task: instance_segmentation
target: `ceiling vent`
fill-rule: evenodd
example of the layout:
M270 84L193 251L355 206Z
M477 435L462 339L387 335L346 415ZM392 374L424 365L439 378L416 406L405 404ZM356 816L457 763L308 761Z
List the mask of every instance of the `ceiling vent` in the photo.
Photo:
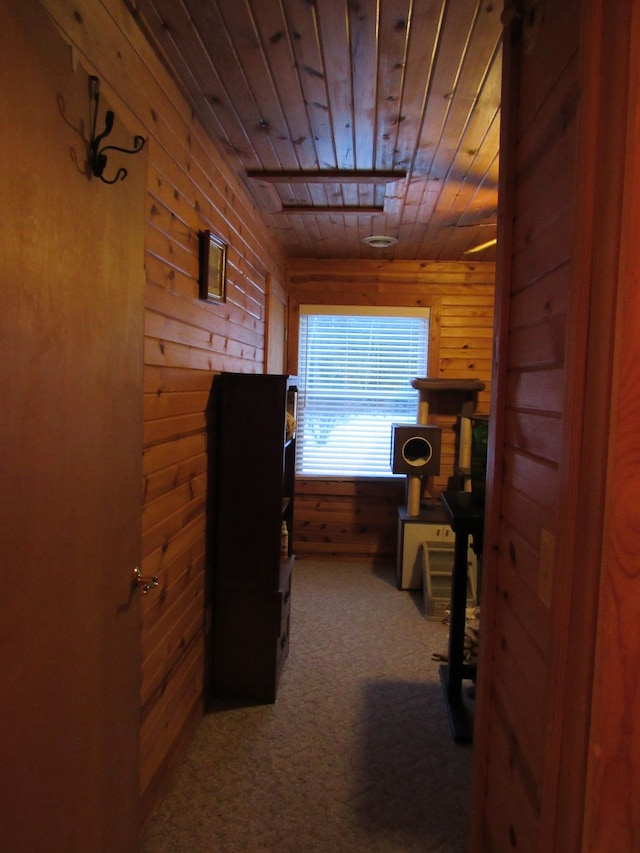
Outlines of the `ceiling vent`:
M382 249L390 247L398 242L397 238L384 235L371 235L363 238L363 242L374 248Z

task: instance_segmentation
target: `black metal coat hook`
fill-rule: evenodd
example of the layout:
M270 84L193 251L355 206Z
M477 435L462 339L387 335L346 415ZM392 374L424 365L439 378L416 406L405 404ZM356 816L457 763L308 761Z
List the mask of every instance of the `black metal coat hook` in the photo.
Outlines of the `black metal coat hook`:
M143 137L138 135L134 136L132 150L113 145L107 145L100 148L101 142L112 132L114 121L114 114L112 110L107 110L105 114L105 127L101 134L96 135L96 129L100 92L100 84L97 76L89 75L89 91L91 102L91 126L89 146L89 164L92 174L108 184L112 184L125 179L127 171L124 167L120 167L112 179L104 178L104 171L107 164L107 151L116 151L126 154L135 154L141 151L146 141Z

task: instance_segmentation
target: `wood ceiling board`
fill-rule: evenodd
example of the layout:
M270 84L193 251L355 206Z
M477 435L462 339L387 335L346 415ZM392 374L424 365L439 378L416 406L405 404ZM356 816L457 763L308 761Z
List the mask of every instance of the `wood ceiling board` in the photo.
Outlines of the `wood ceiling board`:
M193 26L182 3L177 4L171 0L137 0L138 17L143 19L156 41L158 47L167 59L170 69L196 110L203 124L228 158L238 160L240 153L243 159L238 161L238 166L259 165L249 134L237 114L214 64L206 50L200 34Z
M306 207L299 205L295 206L291 205L286 205L281 212L282 214L309 215L343 215L354 215L358 216L369 215L376 215L382 212L382 208L370 207L365 207L361 205L341 205L322 207L315 205L311 205Z
M474 52L465 51L460 69L455 81L453 97L449 96L450 107L446 112L430 169L431 176L445 180L454 157L461 145L470 122L474 116L479 93L488 74L495 65L493 61L496 45L491 45L486 38Z
M409 28L405 48L402 73L402 86L395 109L393 132L388 132L382 135L384 144L393 144L393 160L397 167L411 168L416 173L416 155L424 129L425 113L433 78L438 43L441 36L442 15L444 11L444 4L437 2L412 4ZM388 134L389 139L388 143L384 139Z
M319 40L323 63L323 72L328 93L328 104L335 146L338 169L355 169L355 149L354 128L357 122L354 113L358 105L354 103L348 23L344 0L325 0L315 5Z
M354 166L358 168L370 167L375 164L375 150L377 135L377 119L376 100L378 72L377 32L377 16L371 13L371 6L348 3L347 9L350 38L350 55L353 99L357 109L357 121L354 117Z
M350 170L326 169L324 170L273 171L267 170L247 170L247 178L273 183L334 183L387 183L391 181L404 180L407 172L403 170Z
M398 133L398 129L403 120L402 107L410 10L410 3L405 1L392 4L381 4L378 34L378 86L377 93L378 137L375 152L377 168L390 168L396 165Z
M469 116L452 160L452 174L469 176L474 183L484 176L499 151L499 128L500 106L499 90L500 82L500 60L492 63L490 75L486 78L483 87Z
M208 97L203 91L201 82L196 78L191 62L187 61L183 51L172 35L180 29L176 26L170 30L161 16L157 4L151 0L136 0L136 16L160 57L189 102L197 111L204 127L228 154L233 153L235 146L228 136L229 128L220 124L210 106ZM238 125L238 132L246 144L244 129Z
M465 211L470 200L475 197L475 187L479 180L486 180L486 170L479 173L472 171L473 167L496 156L499 139L499 124L495 120L499 112L499 94L496 99L496 83L500 84L500 58L499 43L487 59L487 54L491 47L491 40L482 32L482 50L476 52L473 63L465 62L457 81L456 101L460 107L449 111L431 168L431 175L440 179L440 192L432 214L440 214L443 227L453 223ZM497 182L492 189L492 201L484 215L493 220L497 201ZM445 235L445 244L453 249L458 246L458 241ZM487 16L479 20L487 27ZM465 83L465 77L474 80L473 84ZM477 89L474 103L470 93ZM474 33L478 36L477 18ZM493 124L494 136L488 133ZM438 257L444 257L439 250Z
M278 4L257 2L253 4L252 10L275 90L277 92L280 108L285 114L289 135L295 149L295 161L284 166L291 169L297 166L303 169L316 169L318 160L311 127L305 106L299 79L295 67L295 58L291 41L291 37Z
M259 82L259 95L255 90L258 83L256 65L261 59L252 52L240 53L245 41L234 30L229 29L217 3L213 2L204 4L195 0L184 0L191 17L192 27L196 29L202 41L202 46L191 61L196 61L204 53L211 62L202 66L202 83L211 89L214 110L223 124L227 119L223 112L233 115L245 131L249 147L238 148L245 169L254 158L260 165L268 161L279 166L282 146L289 150L292 146L290 140L285 138L285 132L270 133L265 125L263 102L271 102L273 95L268 76L263 72ZM215 67L215 73L207 77L207 71L212 62ZM243 59L248 62L248 66L243 65ZM278 117L274 116L272 121L277 122ZM240 4L236 4L238 9L243 8ZM161 0L172 4L171 0ZM185 42L185 52L189 49Z
M428 260L466 248L467 237L453 238L439 229L450 229L452 220L473 226L497 205L496 164L499 121L501 24L497 7L484 0L380 0L376 3L331 0L321 3L279 0L137 0L139 13L208 131L219 144L234 171L243 176L248 170L293 171L348 168L407 168L407 180L379 185L337 181L325 184L247 182L247 188L273 234L289 255L307 251L321 258L336 250L336 257L370 257L372 250L361 242L363 223L400 238L400 243L387 251L390 257ZM372 217L277 213L288 204L327 208L361 205L363 212L382 205L385 213Z
M422 132L418 138L411 169L413 173L423 176L431 175L432 163L451 111L459 108L455 102L454 96L474 18L472 3L454 3L447 4L445 20L436 50L436 60L432 77L422 125Z
M338 160L333 137L333 132L325 74L317 26L315 4L295 2L297 0L283 0L282 5L284 11L288 29L291 34L294 57L313 138L315 143L317 162L317 168L338 168Z
M297 149L267 56L257 27L257 23L247 3L243 2L219 0L217 4L225 35L233 52L228 59L226 80L231 81L244 80L246 87L246 100L237 100L234 105L253 138L261 136L268 138L271 150L266 156L273 159L266 160L281 168L291 168L300 167ZM206 44L208 51L213 52L222 35L216 32ZM194 17L195 23L199 26L198 19Z
M463 164L458 172L455 162L451 173L448 177L448 181L442 183L442 189L434 209L434 214L441 217L444 224L463 226L477 223L478 219L487 222L495 222L496 214L496 187L490 176L494 174L488 172L479 179L469 170L463 172Z

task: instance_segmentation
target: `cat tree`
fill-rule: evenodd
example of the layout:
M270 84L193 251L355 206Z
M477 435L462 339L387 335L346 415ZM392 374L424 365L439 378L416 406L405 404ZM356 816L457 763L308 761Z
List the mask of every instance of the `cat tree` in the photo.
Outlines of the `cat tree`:
M477 407L478 393L486 388L485 383L477 379L463 380L416 378L411 381L411 386L419 392L417 419L417 425L429 425L433 426L437 415L457 415L459 419L458 462L458 471L463 480L463 490L469 491L471 487L470 473L471 463L471 449L472 419ZM419 515L422 490L422 479L424 472L418 471L407 473L407 515L414 516Z

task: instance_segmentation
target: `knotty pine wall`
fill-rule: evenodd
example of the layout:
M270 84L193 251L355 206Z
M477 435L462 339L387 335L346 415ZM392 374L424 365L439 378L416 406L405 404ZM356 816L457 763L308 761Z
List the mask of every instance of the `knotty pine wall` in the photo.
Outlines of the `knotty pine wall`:
M149 814L159 798L170 766L202 714L203 677L206 463L205 410L213 374L223 370L262 372L265 366L266 313L269 301L276 308L285 302L285 261L271 240L247 196L191 114L191 110L145 40L122 0L41 0L66 38L101 79L102 91L115 110L117 121L147 138L148 166L145 242L146 285L144 359L143 485L142 574L159 577L159 588L142 597L141 750L140 787L143 817ZM228 243L227 302L221 306L198 301L197 233L209 227ZM270 344L275 354L283 332L275 322ZM284 312L273 310L275 320Z
M483 702L476 735L477 778L482 780L484 800L476 817L477 850L538 849L550 744L547 738L551 722L553 656L559 638L554 636L552 607L555 586L562 583L551 563L562 536L562 504L563 418L574 415L566 406L569 377L567 363L572 323L570 312L574 271L572 255L575 217L576 153L579 137L579 28L569 24L578 17L579 0L573 0L548 10L538 32L511 20L505 47L507 79L500 166L513 180L513 193L501 195L512 236L509 257L501 268L497 305L501 379L494 384L495 423L500 432L490 463L490 495L487 502L490 536L485 538L484 584L493 595L486 594L482 613L487 664L480 678L491 679L482 696L491 693L490 723Z
M344 261L290 259L288 266L289 300L288 370L295 375L297 368L299 305L304 304L399 306L429 306L431 310L429 353L429 375L435 378L456 379L481 379L488 387L478 395L478 414L489 414L493 340L494 264L485 262L471 263L348 260ZM396 552L397 507L405 501L405 480L390 477L378 479L362 478L298 478L296 485L294 544L297 555L337 556L363 558L393 558ZM434 419L443 429L441 474L428 484L434 496L446 487L455 465L455 416L441 415Z
M638 443L638 264L640 111L637 91L640 8L623 0L567 0L559 4L532 1L523 17L520 3L508 3L505 11L499 245L496 291L496 365L491 407L493 429L489 450L478 688L475 709L471 851L635 851L640 844L637 802L640 755L638 732L639 604Z

